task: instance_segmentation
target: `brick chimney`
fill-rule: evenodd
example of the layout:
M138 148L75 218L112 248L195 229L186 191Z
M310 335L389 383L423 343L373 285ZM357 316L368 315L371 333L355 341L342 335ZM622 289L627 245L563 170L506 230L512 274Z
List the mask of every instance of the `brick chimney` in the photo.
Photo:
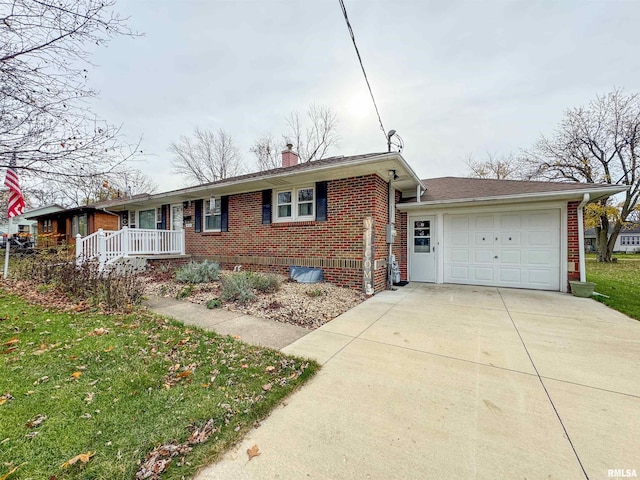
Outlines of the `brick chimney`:
M287 149L282 151L282 167L288 167L296 165L299 163L299 157L297 153L292 150L293 144L289 143L286 145Z

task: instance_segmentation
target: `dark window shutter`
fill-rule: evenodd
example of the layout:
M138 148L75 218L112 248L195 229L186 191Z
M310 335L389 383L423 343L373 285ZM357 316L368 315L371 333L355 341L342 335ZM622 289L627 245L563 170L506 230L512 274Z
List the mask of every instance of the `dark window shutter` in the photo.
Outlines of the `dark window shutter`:
M166 230L167 228L167 224L168 208L169 206L165 204L161 206L161 218L160 229L162 230Z
M229 196L221 196L221 232L229 232L228 223L228 218L229 200Z
M195 228L195 232L199 234L202 230L202 217L203 205L203 201L204 200L200 199L199 200L195 200L194 204Z
M315 187L316 203L316 221L327 221L327 182L325 181L323 182L317 182Z
M262 224L270 224L272 216L272 189L262 190Z

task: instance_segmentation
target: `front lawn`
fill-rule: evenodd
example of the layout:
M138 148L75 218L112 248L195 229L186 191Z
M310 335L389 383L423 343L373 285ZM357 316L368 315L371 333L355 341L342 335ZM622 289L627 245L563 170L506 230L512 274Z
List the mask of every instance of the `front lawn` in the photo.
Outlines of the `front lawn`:
M614 263L598 263L593 255L587 255L586 261L587 281L596 283L595 291L610 297L594 296L593 298L633 318L640 320L640 255L630 255L615 255L618 261Z
M64 312L38 307L0 290L0 478L19 479L116 479L152 478L173 479L188 478L201 466L214 460L318 369L317 364L286 356L276 351L244 344L231 338L193 328L147 313L118 316ZM171 459L168 469L158 476L153 472L161 469Z

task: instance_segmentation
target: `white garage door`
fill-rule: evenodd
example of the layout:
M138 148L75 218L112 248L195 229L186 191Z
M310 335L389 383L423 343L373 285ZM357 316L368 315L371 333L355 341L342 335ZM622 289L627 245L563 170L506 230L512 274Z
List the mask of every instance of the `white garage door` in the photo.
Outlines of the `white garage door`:
M560 290L560 209L536 211L456 215L446 215L444 219L444 282L455 283L551 290Z

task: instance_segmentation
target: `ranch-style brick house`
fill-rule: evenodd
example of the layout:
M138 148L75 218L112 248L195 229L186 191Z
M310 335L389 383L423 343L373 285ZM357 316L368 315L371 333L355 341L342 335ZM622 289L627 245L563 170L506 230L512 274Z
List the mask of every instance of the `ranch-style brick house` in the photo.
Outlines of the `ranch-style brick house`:
M593 184L474 179L449 177L421 180L399 152L333 157L302 164L290 147L282 153L282 167L172 191L102 202L91 207L118 215L118 231L95 232L77 241L77 255L101 255L105 263L123 256L144 256L151 261L176 258L211 259L228 269L241 264L243 269L287 273L292 265L322 269L326 281L375 293L400 280L405 281L465 284L566 291L570 280L585 280L582 209L587 203L624 191L624 187ZM389 272L393 257L400 274Z

